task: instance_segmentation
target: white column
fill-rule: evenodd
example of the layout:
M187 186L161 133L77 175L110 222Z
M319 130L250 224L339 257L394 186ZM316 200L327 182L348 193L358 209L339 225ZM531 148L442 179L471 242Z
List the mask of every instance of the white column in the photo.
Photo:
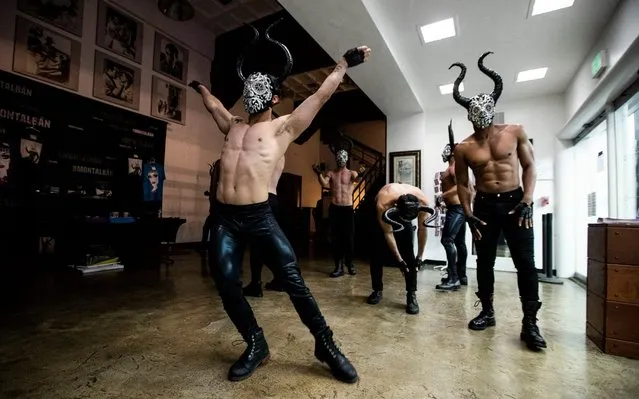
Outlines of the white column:
M554 239L553 258L554 266L558 277L565 278L572 277L575 272L575 260L574 227L574 204L576 200L574 187L575 167L574 147L571 142L557 139L555 143L554 180L554 198L550 199L554 202L553 231Z

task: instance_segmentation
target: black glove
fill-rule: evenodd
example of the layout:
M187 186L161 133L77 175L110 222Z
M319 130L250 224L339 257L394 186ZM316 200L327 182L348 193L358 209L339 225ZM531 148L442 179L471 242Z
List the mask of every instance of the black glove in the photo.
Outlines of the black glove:
M346 52L343 56L343 57L347 63L348 67L353 67L358 65L364 62L365 58L364 53L364 51L357 48L353 48L346 51Z
M320 165L316 164L312 166L313 171L317 174L320 174L322 172L321 167Z
M192 88L196 91L196 92L201 94L201 90L199 86L202 85L201 83L195 80L193 80L187 85Z
M421 269L425 262L420 259L420 258L416 256L415 260L416 268L417 270L421 270Z
M399 261L401 262L398 262L400 269L402 273L403 274L407 272L408 271L408 267L407 263L403 260Z
M522 226L522 222L526 228L532 227L533 223L533 213L532 202L530 205L524 202L520 202L509 214L516 214L520 217L518 222L519 226Z

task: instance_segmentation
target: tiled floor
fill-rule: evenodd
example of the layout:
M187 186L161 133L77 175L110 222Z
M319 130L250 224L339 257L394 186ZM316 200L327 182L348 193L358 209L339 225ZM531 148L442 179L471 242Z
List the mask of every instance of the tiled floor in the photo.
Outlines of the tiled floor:
M496 327L480 333L466 329L467 321L476 315L474 291L475 281L471 274L471 285L456 293L437 293L433 288L441 276L437 271L422 271L419 276L421 313L413 317L404 312L403 280L397 270L385 271L385 297L377 307L364 304L371 284L366 266L360 267L360 275L329 279L330 266L327 261L302 261L303 274L343 349L359 370L360 382L354 385L339 384L313 356L313 339L300 322L286 294L267 292L263 298L250 300L271 347L271 361L243 383L227 382L226 371L245 346L232 344L240 338L225 314L210 279L201 273L198 255L181 255L168 273L131 273L84 277L78 281L53 279L33 290L31 304L19 310L6 304L0 327L0 398L318 398L639 398L639 362L602 354L585 336L585 290L568 281L564 286L540 285L544 305L539 315L541 329L550 347L542 353L529 352L518 339L521 315L514 274L497 273Z

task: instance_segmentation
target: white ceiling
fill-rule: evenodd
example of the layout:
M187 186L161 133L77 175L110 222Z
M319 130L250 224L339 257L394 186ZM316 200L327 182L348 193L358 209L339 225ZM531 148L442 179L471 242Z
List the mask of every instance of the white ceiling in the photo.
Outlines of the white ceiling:
M234 0L229 4L225 6L221 4L218 0L189 0L197 12L193 20L216 35L233 30L240 27L245 23L250 23L281 10L282 8L276 0Z
M496 53L487 58L485 64L500 73L504 80L503 100L530 97L563 92L614 10L618 0L576 0L573 7L528 18L529 0L327 0L318 1L297 0L280 0L280 2L329 54L334 56L352 46L362 43L370 45L373 51L370 63L348 72L354 81L386 114L414 112L416 102L425 111L453 106L452 96L439 94L438 85L454 82L459 69L447 70L451 63L461 61L468 66L464 94L468 96L492 90L492 82L476 68L476 60L485 50ZM418 33L419 26L450 17L455 17L458 33L456 37L422 45ZM522 83L514 83L518 71L545 66L549 67L546 79Z
M496 54L486 57L485 64L502 75L504 82L503 100L530 97L564 92L574 74L596 40L599 33L613 12L618 0L576 0L572 7L528 18L530 0L460 0L452 1L430 0L411 0L401 1L401 8L395 1L379 0L363 0L377 26L394 52L401 68L425 109L435 109L451 106L452 95L443 96L439 92L438 85L454 82L459 72L459 68L447 69L451 64L458 61L465 63L469 69L465 81L465 94L469 97L480 92L491 92L493 83L476 68L477 58L485 51L492 51ZM418 26L452 17L456 20L457 36L423 45L418 35ZM549 67L546 79L515 84L517 72L540 67Z

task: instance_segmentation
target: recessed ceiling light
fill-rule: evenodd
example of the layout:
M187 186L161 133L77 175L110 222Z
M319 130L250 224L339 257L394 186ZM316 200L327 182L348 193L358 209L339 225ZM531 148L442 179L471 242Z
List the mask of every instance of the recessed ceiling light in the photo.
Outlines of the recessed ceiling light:
M452 93L453 91L454 84L447 84L445 85L440 85L439 88L441 94L443 95L447 95ZM463 82L462 82L459 87L459 91L462 92L464 91L464 86Z
M449 18L444 20L436 22L426 25L420 27L422 38L424 44L431 42L436 41L455 36L456 34L455 26L453 18Z
M523 71L518 73L517 78L517 82L523 82L535 80L542 79L544 78L547 72L548 68L544 67L545 68L541 68Z
M573 6L575 0L532 0L533 4L531 16L533 16L546 13Z

